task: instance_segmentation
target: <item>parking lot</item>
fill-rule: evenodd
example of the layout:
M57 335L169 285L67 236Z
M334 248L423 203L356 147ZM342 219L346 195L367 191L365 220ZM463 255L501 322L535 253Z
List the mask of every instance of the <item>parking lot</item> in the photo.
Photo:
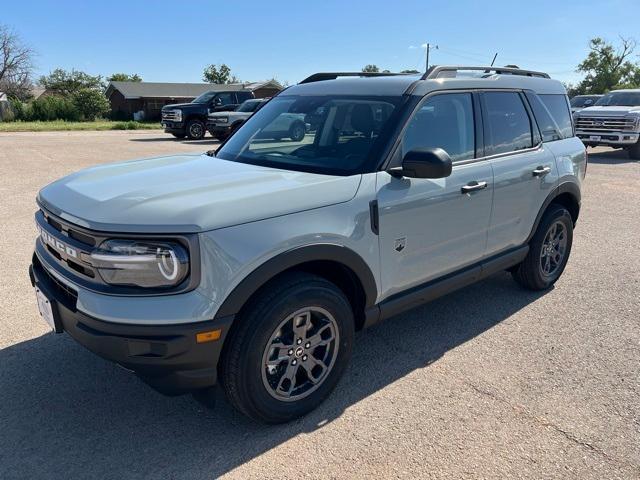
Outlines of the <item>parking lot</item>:
M214 148L210 137L200 142L178 141L159 132L79 132L0 134L1 261L4 271L0 292L0 478L240 478L478 478L640 478L640 162L628 160L625 154L602 148L591 150L582 206L567 270L552 290L537 294L520 289L505 272L358 334L352 363L334 394L311 415L287 425L265 426L253 423L231 409L221 397L215 410L206 410L189 396L171 398L155 393L128 372L89 353L65 335L50 335L38 314L27 272L35 235L33 220L35 194L41 186L63 175L97 163Z

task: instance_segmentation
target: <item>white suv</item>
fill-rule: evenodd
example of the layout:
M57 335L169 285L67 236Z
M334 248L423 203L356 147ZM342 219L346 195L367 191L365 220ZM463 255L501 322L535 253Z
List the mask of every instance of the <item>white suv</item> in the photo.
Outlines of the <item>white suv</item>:
M42 315L56 332L66 332L88 349L129 369L153 387L167 394L195 392L200 399L211 398L212 386L219 382L233 405L250 417L267 422L284 422L314 409L335 387L350 359L355 331L500 271L509 270L520 285L533 290L547 289L561 276L569 257L586 168L586 149L574 135L565 87L545 74L518 69L483 67L434 67L423 75L343 73L316 74L276 96L242 125L215 153L166 157L98 166L67 176L40 190L36 220L40 232L30 272ZM283 139L272 132L292 117L311 126L306 133Z

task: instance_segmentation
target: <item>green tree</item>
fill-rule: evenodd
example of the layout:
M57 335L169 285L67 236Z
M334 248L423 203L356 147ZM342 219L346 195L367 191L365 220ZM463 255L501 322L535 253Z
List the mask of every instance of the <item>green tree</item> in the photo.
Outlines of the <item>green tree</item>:
M416 74L421 73L417 70L413 69L408 69L410 70L403 70L399 73L413 74Z
M39 81L39 84L50 92L59 94L64 96L73 94L82 89L88 89L101 90L104 88L102 76L93 76L81 71L75 70L67 71L58 68L46 76L42 76Z
M72 100L83 120L92 121L97 118L105 116L110 111L110 104L102 92L94 88L80 88L71 95Z
M369 64L365 66L364 66L361 71L364 73L376 73L380 72L380 68L377 65L373 64Z
M620 37L620 46L616 48L610 43L599 37L590 40L589 46L590 50L589 55L577 66L577 72L586 74L584 79L572 89L572 94L598 94L605 93L615 88L633 87L639 85L640 75L640 64L629 61L637 45L635 39Z
M110 82L115 81L139 82L142 82L142 78L137 74L115 73L106 79Z
M203 81L215 84L223 84L240 83L240 80L236 76L231 74L231 68L225 64L221 64L220 66L213 64L206 66L203 72Z

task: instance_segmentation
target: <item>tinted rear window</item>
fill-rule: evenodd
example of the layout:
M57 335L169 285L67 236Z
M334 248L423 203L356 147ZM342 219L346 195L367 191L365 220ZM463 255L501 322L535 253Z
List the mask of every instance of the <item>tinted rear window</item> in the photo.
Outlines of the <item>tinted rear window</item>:
M533 147L533 139L530 119L519 94L514 92L488 92L484 94L488 132L488 138L486 144L489 149L488 154L493 155L521 150Z
M527 91L526 96L532 108L538 126L542 135L542 141L547 142L559 140L563 138L561 130L548 108L538 95Z
M539 96L542 101L560 129L561 138L568 138L573 136L573 125L571 115L566 97L564 95L554 94L544 94Z

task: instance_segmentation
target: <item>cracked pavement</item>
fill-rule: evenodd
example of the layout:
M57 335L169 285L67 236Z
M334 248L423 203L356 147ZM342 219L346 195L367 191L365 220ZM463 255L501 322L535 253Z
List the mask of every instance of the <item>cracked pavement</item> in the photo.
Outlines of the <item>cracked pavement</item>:
M640 162L628 160L623 153L603 149L591 150L582 208L569 265L554 289L541 294L520 290L505 272L357 334L353 361L335 393L316 412L287 425L271 427L250 423L220 399L215 410L206 410L190 397L167 398L155 393L127 372L91 354L64 335L52 336L38 315L27 273L34 237L34 197L39 187L65 174L96 163L212 148L213 141L177 141L158 132L64 132L28 134L0 134L1 211L4 231L0 239L0 255L5 272L0 295L0 479L27 478L195 478L527 478L640 479L640 351Z

